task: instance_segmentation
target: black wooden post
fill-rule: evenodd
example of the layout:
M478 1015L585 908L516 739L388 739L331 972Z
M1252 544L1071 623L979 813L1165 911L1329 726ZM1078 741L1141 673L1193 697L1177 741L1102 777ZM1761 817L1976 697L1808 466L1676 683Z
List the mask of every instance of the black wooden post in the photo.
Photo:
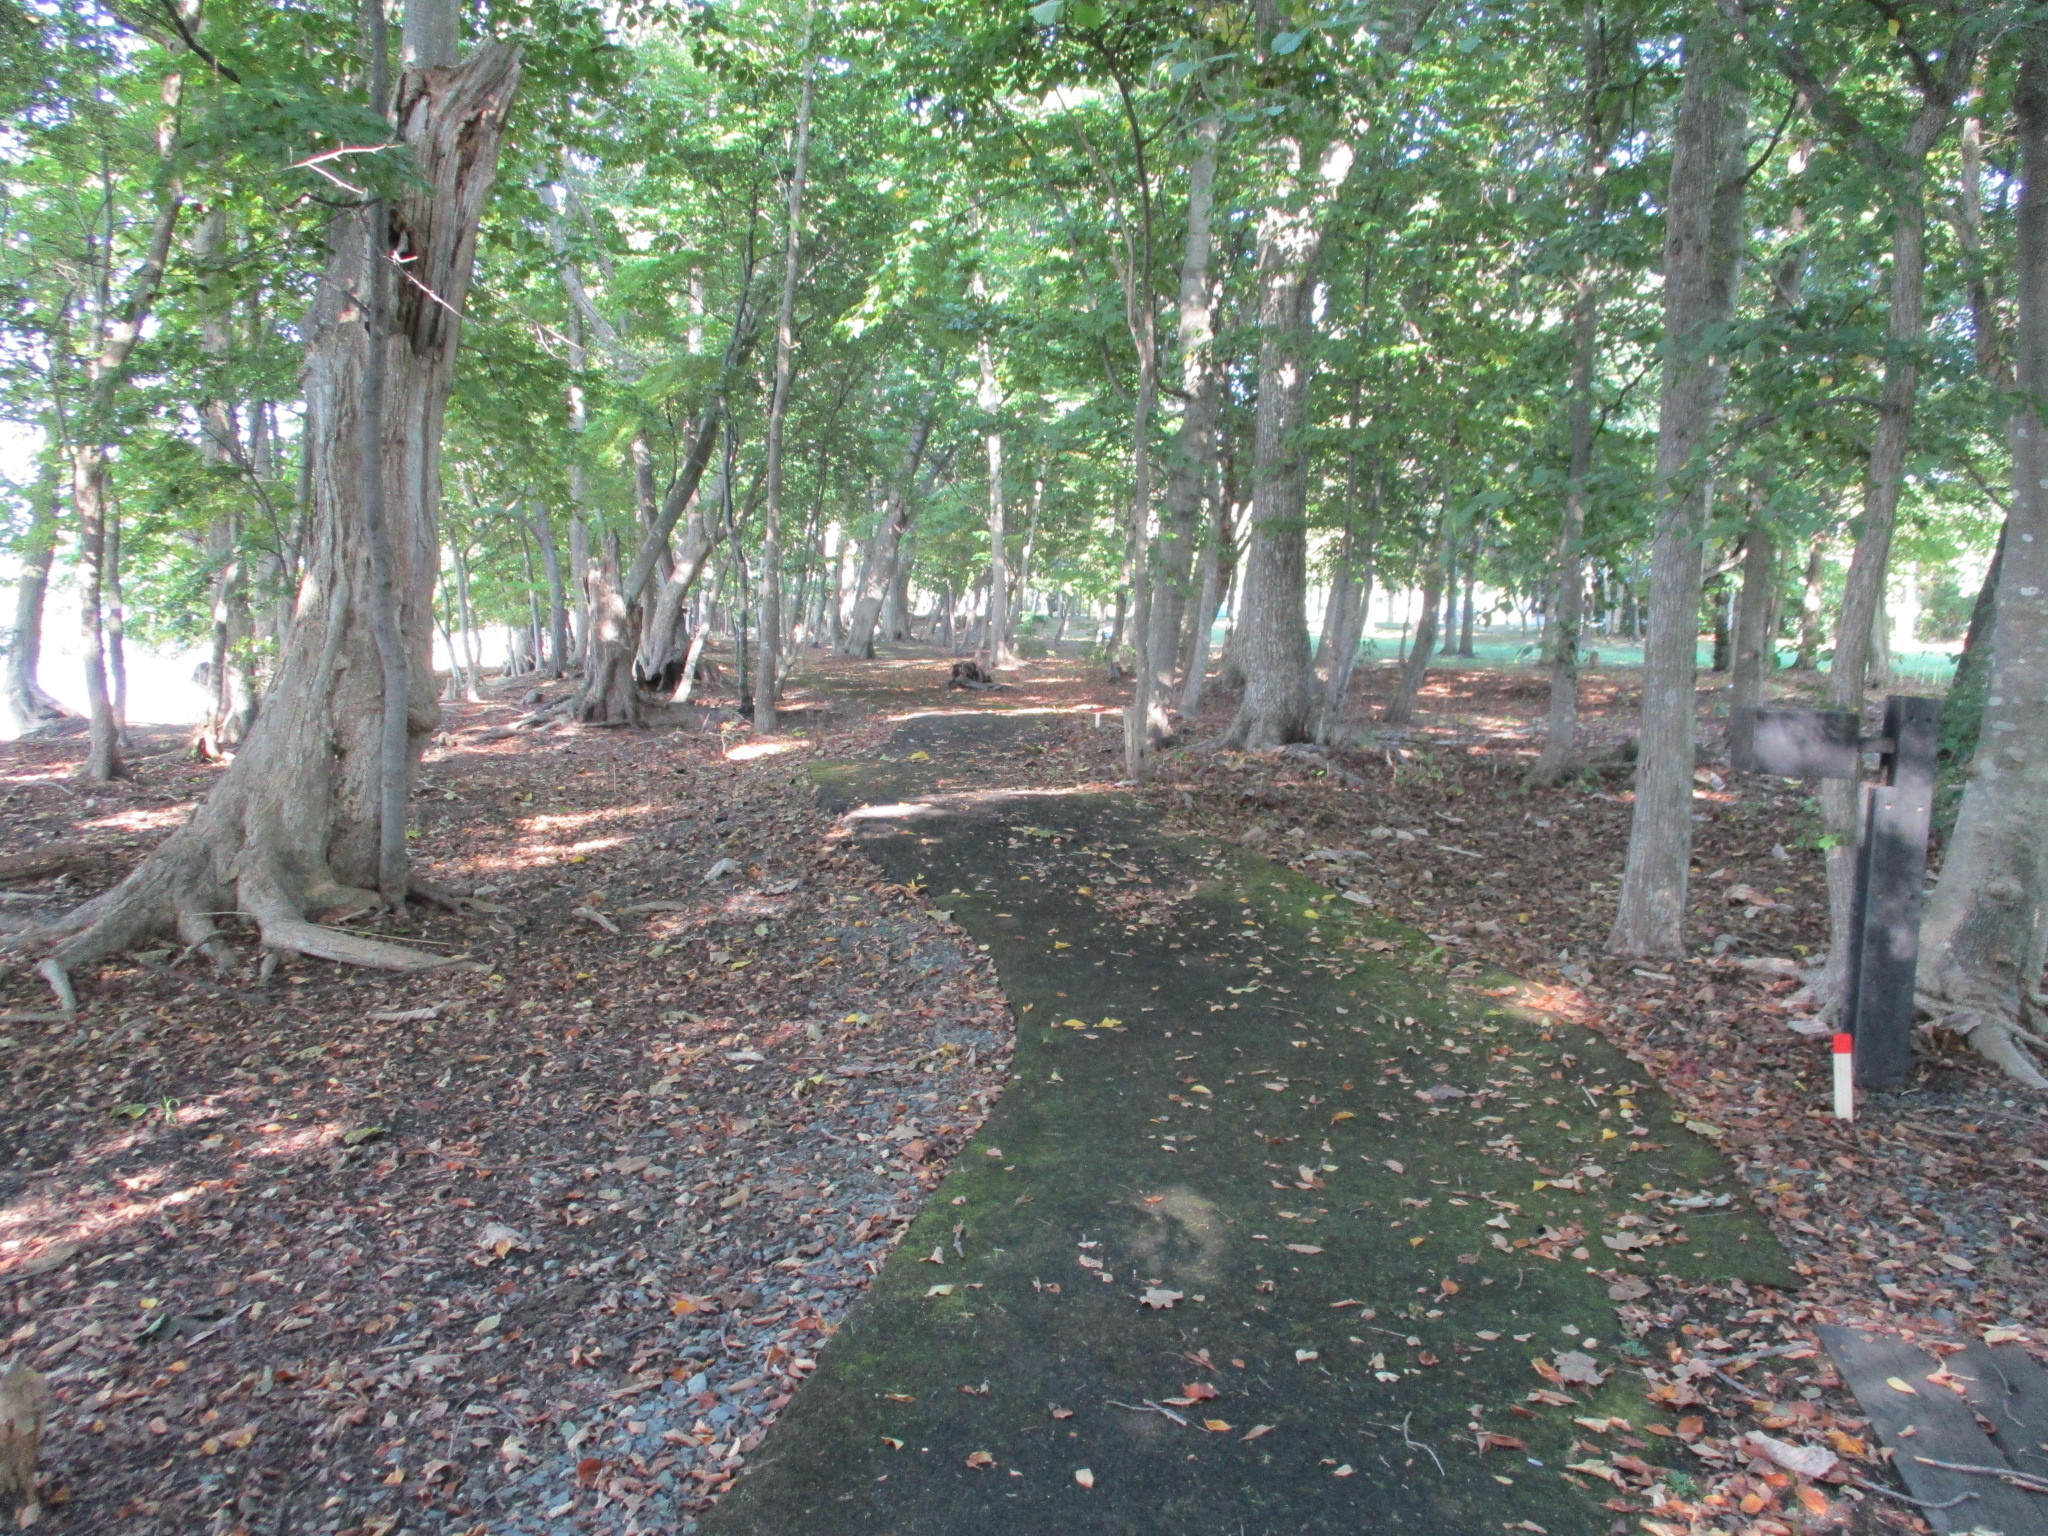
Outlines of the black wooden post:
M1910 1071L1918 933L1932 805L1940 706L1934 699L1894 695L1887 699L1883 737L1858 741L1859 721L1851 712L1760 708L1735 737L1731 767L1791 778L1857 778L1861 772L1861 753L1874 750L1880 754L1880 779L1865 787L1865 825L1859 850L1851 917L1851 947L1843 1008L1843 1030L1854 1037L1855 1082L1860 1088L1884 1090L1902 1087Z
M1903 1086L1910 1072L1919 927L1933 796L1940 704L1934 699L1894 695L1887 699L1883 738L1875 744L1880 752L1880 780L1865 787L1865 825L1858 858L1844 1020L1855 1039L1855 1078L1859 1087L1886 1091Z

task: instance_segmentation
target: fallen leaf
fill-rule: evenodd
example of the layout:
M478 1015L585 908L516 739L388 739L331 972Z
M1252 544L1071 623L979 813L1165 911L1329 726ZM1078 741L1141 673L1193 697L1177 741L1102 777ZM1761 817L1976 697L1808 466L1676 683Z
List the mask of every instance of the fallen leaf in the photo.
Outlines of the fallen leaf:
M1201 1421L1206 1430L1218 1433L1228 1432L1234 1427L1229 1423L1221 1419L1212 1418Z
M1312 1244L1290 1243L1284 1245L1288 1251L1305 1255L1317 1255L1325 1251L1320 1247Z
M1091 1489L1095 1486L1096 1478L1092 1470L1086 1467L1076 1468L1073 1474L1074 1481L1084 1489Z
M1183 1293L1158 1287L1148 1287L1139 1298L1144 1307L1156 1309L1171 1309L1176 1301L1183 1299Z
M1241 1443L1253 1440L1272 1432L1274 1426L1267 1424L1257 1424L1241 1438Z
M989 1468L995 1465L995 1459L992 1454L984 1450L978 1450L969 1454L966 1458L965 1464L971 1469L980 1470Z
M1592 1356L1579 1351L1563 1351L1555 1354L1554 1358L1558 1379L1565 1383L1597 1387L1605 1378L1605 1373L1600 1370L1598 1363Z
M1742 1443L1754 1453L1786 1470L1810 1478L1821 1478L1834 1469L1840 1459L1836 1453L1823 1447L1792 1444L1758 1431L1752 1431Z
M1899 1392L1909 1395L1917 1395L1916 1389L1899 1376L1887 1377L1887 1385Z

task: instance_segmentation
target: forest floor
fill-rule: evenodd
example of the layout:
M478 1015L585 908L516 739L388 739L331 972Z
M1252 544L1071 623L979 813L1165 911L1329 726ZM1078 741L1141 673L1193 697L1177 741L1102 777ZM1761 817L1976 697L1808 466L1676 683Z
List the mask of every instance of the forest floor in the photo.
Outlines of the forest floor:
M1002 1088L1013 1026L988 960L928 895L884 874L812 800L809 761L884 759L901 714L947 707L1048 710L1030 743L947 765L953 788L1109 788L1121 773L1117 697L1078 662L1032 663L994 696L946 695L939 655L909 651L875 664L822 663L802 675L785 733L765 743L738 729L508 732L524 682L483 706L452 706L420 791L422 869L504 910L374 926L464 955L470 966L398 981L287 961L267 986L209 976L167 948L85 978L77 1026L52 1023L30 977L1 981L0 1357L36 1364L60 1393L40 1489L51 1528L101 1532L663 1531L688 1523L728 1486ZM1411 965L1612 1041L1726 1154L1802 1276L1790 1292L1679 1279L1627 1295L1620 1327L1655 1344L1687 1471L1659 1475L1587 1422L1575 1472L1655 1531L1812 1529L1914 1518L1839 1481L1880 1478L1824 1358L1805 1353L1815 1322L1881 1318L1929 1343L1992 1331L2034 1342L2048 1307L2043 1230L2022 1168L2048 1168L2040 1107L1969 1056L1928 1056L1908 1093L1868 1102L1853 1126L1828 1118L1826 1041L1801 1034L1780 967L1824 942L1826 918L1811 803L1781 783L1722 774L1703 780L1692 929L1708 949L1677 966L1620 965L1599 955L1628 826L1626 772L1539 794L1518 787L1540 729L1543 681L1526 670L1437 673L1415 730L1336 757L1350 784L1305 757L1171 752L1144 791L1169 831L1275 858L1430 936ZM0 829L8 848L80 844L65 874L11 885L52 904L98 890L185 815L212 775L163 738L130 783L94 789L70 781L83 747L66 738L0 748ZM1824 1491L1755 1459L1757 1430L1840 1454ZM1589 679L1588 735L1619 740L1632 728L1632 674ZM1232 701L1219 696L1189 735L1214 736ZM1392 669L1361 674L1358 719ZM17 923L42 907L10 897L0 919Z

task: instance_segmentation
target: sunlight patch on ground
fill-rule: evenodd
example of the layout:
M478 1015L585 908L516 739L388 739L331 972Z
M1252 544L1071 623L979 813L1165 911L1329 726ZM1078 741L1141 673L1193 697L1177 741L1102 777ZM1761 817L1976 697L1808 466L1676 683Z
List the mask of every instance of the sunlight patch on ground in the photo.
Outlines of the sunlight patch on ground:
M1104 706L1083 703L1065 706L997 707L969 707L934 709L929 708L913 710L884 717L890 724L899 724L912 721L963 716L985 716L1014 719L1102 713Z
M81 830L127 832L144 832L175 829L183 824L195 807L195 803L187 802L174 806L151 810L137 809L78 823Z
M743 743L727 750L724 755L728 761L743 762L772 757L794 752L811 750L812 744L807 741L783 739Z
M650 814L658 808L650 803L581 812L541 814L522 819L517 824L521 831L536 834L558 833L581 830L597 824L615 822L622 819Z

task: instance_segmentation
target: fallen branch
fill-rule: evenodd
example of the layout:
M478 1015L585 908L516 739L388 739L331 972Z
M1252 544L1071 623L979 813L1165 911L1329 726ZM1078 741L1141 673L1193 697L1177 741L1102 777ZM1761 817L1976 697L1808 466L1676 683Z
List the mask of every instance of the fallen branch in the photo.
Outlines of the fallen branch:
M1921 1508L1936 1509L1948 1509L1969 1501L1980 1499L1980 1495L1973 1491L1967 1491L1945 1501L1931 1501L1918 1498L1851 1475L1849 1481L1856 1486L1871 1493Z
M571 915L599 927L615 936L623 936L623 931L616 922L595 909L587 906L580 906L573 909Z
M1916 1455L1916 1462L1941 1469L1965 1474L1994 1476L2014 1486L2030 1492L2048 1494L2048 1478L2022 1472L2009 1467L1998 1467L1956 1463Z

